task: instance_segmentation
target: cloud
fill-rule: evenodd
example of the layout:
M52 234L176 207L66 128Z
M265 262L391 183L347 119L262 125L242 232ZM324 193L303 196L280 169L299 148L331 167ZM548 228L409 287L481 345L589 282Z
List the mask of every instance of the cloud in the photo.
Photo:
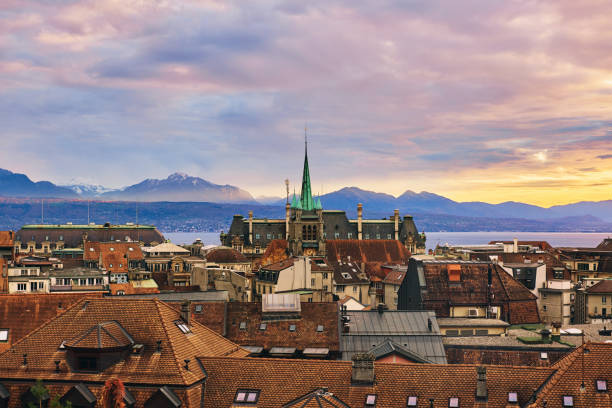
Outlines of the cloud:
M597 158L602 159L610 159L612 158L612 154L604 154L606 155L601 155L597 156Z
M398 194L407 189L425 189L443 194L455 188L446 181L452 178L477 199L489 199L493 190L474 182L483 173L495 180L507 174L553 177L561 164L568 173L585 172L584 188L601 195L597 185L612 168L606 161L591 162L593 157L607 159L612 148L610 83L612 29L607 18L612 12L612 4L597 2L577 6L568 0L551 3L532 2L520 3L471 0L460 2L384 0L373 4L345 0L331 3L318 0L302 4L291 1L220 2L216 1L146 2L138 0L31 1L2 3L2 13L7 23L0 26L0 117L3 139L27 141L28 152L23 154L23 143L7 143L0 155L4 166L42 178L70 180L76 167L82 177L117 187L148 177L164 177L172 171L189 171L218 182L236 184L257 194L276 194L276 185L286 177L300 179L303 124L309 122L313 182L336 187L353 184ZM520 199L507 192L497 190L495 199ZM570 187L582 193L576 180ZM538 185L523 185L535 193Z

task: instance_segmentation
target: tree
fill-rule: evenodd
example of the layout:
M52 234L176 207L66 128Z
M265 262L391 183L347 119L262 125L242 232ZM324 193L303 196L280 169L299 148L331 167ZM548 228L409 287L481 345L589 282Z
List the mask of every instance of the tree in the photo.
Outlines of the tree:
M42 408L43 404L43 400L47 399L49 394L48 390L43 383L39 378L34 385L29 389L32 395L38 403L38 408ZM28 403L29 408L36 408L36 404L35 406L32 402Z
M102 391L102 397L101 406L104 408L125 408L124 397L125 399L125 388L123 382L119 379L111 379L106 381L104 387Z

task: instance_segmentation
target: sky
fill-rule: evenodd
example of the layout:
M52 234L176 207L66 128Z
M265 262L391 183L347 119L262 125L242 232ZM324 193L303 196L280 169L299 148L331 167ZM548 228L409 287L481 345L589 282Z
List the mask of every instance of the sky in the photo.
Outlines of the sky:
M59 184L86 183L117 187L133 184L147 178L164 178L178 170L216 183L237 185L257 196L283 196L285 177L299 191L304 147L304 126L308 128L310 168L314 193L327 193L348 185L398 195L407 190L434 192L459 201L519 201L546 206L586 200L612 200L612 1L554 1L464 0L460 1L408 0L278 1L56 0L0 0L0 167Z

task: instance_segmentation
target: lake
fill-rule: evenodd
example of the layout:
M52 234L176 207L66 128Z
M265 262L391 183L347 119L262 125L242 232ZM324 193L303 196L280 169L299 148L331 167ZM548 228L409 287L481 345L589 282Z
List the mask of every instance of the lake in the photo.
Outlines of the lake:
M427 249L433 249L438 244L470 245L481 244L486 244L491 241L509 241L516 237L522 241L546 241L554 247L574 246L579 247L593 247L600 243L604 238L612 237L612 233L576 233L554 232L431 232L427 233ZM220 245L219 237L219 233L203 232L170 232L163 235L176 244L189 244L200 238L204 244Z

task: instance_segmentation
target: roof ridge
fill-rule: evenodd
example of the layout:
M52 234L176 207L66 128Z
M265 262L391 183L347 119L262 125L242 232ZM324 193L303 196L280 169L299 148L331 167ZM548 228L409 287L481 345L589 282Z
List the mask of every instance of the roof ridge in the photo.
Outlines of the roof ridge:
M69 306L65 311L51 318L44 322L36 328L20 339L17 342L11 343L10 347L0 353L2 355L13 349L16 345L20 344L27 339L39 331L44 327L45 327L53 321L61 317L69 311L73 309L82 302L90 299L85 296L78 301Z
M581 349L584 349L584 346L590 343L585 343L578 347L572 352L563 357L555 363L554 367L555 371L548 380L541 388L538 393L535 399L534 403L536 403L542 399L558 382L565 373L573 364L578 357Z
M160 304L164 302L161 302L158 298L153 298L153 301L157 309L158 316L160 320L162 327L164 328L164 332L168 346L170 349L180 375L184 383L188 384L187 380L183 371L181 368L181 363L178 359L173 343L170 336L169 337L168 328L162 316L162 313L160 309ZM175 308L172 310L176 312Z

